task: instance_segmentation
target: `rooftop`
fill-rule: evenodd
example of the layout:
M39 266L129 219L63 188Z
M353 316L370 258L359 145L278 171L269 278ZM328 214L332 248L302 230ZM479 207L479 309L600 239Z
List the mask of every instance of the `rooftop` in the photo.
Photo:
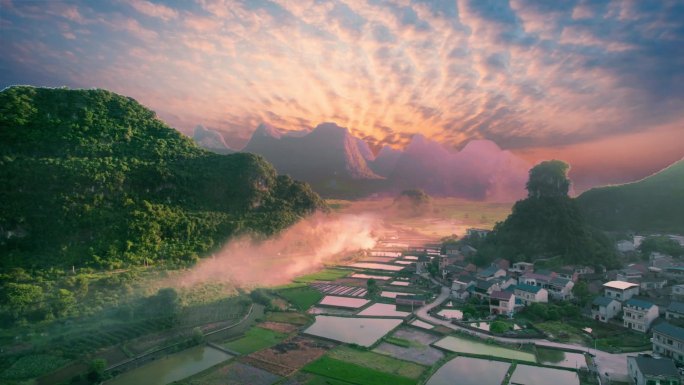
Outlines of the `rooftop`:
M624 302L624 306L637 307L646 309L650 309L651 307L655 306L653 303L643 300L632 298Z
M549 282L552 284L558 286L566 286L571 280L564 278L559 277L555 277Z
M535 294L539 292L542 288L538 286L534 286L525 284L519 284L515 286L516 289L527 292L535 293Z
M492 265L477 274L484 277L494 276L492 275L496 274L499 270L501 270L498 266Z
M608 297L600 296L594 299L592 303L593 305L604 306L608 306L611 302L616 301L613 299Z
M680 313L684 314L684 303L675 301L674 301L672 302L671 302L667 309L667 310L671 312Z
M625 290L634 287L638 287L639 285L634 283L621 281L609 281L611 282L604 283L602 287L620 290Z
M653 331L675 338L679 340L684 340L684 328L679 327L671 324L667 322L662 322L653 327Z
M665 358L658 359L640 356L636 357L633 357L641 373L645 375L656 376L679 376L679 374L673 360Z
M508 291L495 291L491 293L490 298L494 299L505 300L510 300L510 298L514 294Z

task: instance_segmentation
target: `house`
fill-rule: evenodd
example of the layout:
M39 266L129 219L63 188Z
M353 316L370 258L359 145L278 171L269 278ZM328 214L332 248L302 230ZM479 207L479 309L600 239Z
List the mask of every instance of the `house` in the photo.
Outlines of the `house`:
M658 277L654 275L651 275L644 277L638 282L640 286L640 291L659 290L663 290L667 283L667 279L663 277Z
M535 266L531 263L525 262L516 262L507 270L512 274L516 274L519 276L524 274L533 272Z
M666 277L679 280L684 280L684 266L671 266L663 268L663 273Z
M467 237L472 238L484 238L492 231L487 229L471 228L466 229Z
M573 298L572 290L574 286L574 282L569 279L558 277L554 277L547 285L547 289L552 299L559 300L567 300Z
M579 274L574 268L570 267L563 267L557 271L557 277L567 279L576 282L579 276Z
M470 286L471 295L476 297L480 299L485 299L489 298L492 292L501 290L500 283L496 280L489 280L489 281L477 279L474 285Z
M621 308L621 303L614 299L609 297L599 296L593 300L591 307L591 314L592 318L598 321L607 322L611 319L615 317L620 312Z
M666 314L665 317L667 320L680 319L684 319L684 303L675 301L672 301L666 310Z
M548 291L542 287L523 284L519 284L514 287L514 294L520 301L525 307L535 302L548 303Z
M518 282L524 284L535 286L546 287L549 283L553 277L549 275L545 275L537 273L526 273L519 277Z
M633 241L623 240L616 242L616 247L619 252L624 253L631 252L635 251L635 249Z
M422 295L397 295L395 299L396 306L397 305L413 306L418 307L426 305L426 297Z
M639 270L634 268L629 267L624 269L618 270L616 277L616 280L621 281L636 283L642 278L643 272Z
M653 336L652 340L653 346L653 352L665 357L671 358L679 363L684 363L684 328L679 327L666 322L660 322L652 328L653 332Z
M672 297L676 299L684 299L684 285L682 284L678 284L680 285L676 285L672 286L671 293Z
M673 257L669 255L664 254L657 252L652 252L649 257L649 266L659 268L664 268L672 266L674 262Z
M419 257L418 255L418 260L416 262L416 273L419 274L424 274L428 272L428 266L430 263L430 258L424 255L420 255Z
M448 245L445 247L445 251L446 255L451 256L462 256L460 249L458 245Z
M644 356L628 356L627 361L629 376L635 385L681 385L679 373L673 360L665 358L655 358Z
M495 265L504 270L508 270L510 266L510 261L506 259L502 258L496 258L492 263L492 265Z
M492 265L487 268L481 271L476 274L476 277L480 279L489 280L500 277L504 277L506 275L506 271L496 265Z
M515 304L515 294L509 291L493 291L490 296L489 302L490 304L490 314L496 315L499 314L512 314L514 310Z
M603 284L604 292L604 296L615 299L622 302L623 301L629 299L633 296L639 294L639 285L634 283L622 281L611 281Z
M469 245L462 245L460 249L461 252L464 256L469 257L473 255L477 252L477 249Z
M623 302L623 326L636 331L646 333L649 329L652 323L659 315L659 310L657 306L648 301L632 298Z

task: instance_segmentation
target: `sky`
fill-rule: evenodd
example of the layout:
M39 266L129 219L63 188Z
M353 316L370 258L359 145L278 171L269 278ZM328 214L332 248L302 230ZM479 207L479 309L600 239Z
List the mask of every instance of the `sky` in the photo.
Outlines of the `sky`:
M199 124L222 133L231 147L240 148L261 122L287 130L309 129L328 120L347 127L377 150L383 145L403 148L416 132L457 150L473 139L489 139L531 162L554 158L570 162L576 189L639 179L684 157L684 1L590 1L576 0L560 1L494 0L408 1L167 0L30 1L0 0L0 88L16 84L108 89L132 97L156 111L161 119L188 135Z

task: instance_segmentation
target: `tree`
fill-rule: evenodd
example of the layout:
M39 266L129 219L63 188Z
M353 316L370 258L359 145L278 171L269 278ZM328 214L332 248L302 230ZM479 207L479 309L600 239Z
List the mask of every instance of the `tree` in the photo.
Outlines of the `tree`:
M104 359L93 359L90 363L88 375L88 379L93 383L98 383L105 379L105 371L107 367L107 361Z
M44 298L43 289L39 286L29 284L9 283L4 286L4 301L15 318L26 315L31 310L40 307L41 304Z
M592 296L589 290L587 283L584 281L578 281L574 286L572 290L573 295L577 299L581 306L584 306Z
M69 290L63 289L59 289L54 296L53 301L53 308L58 317L62 317L70 313L76 304L76 300L73 294Z
M495 321L490 324L490 330L492 333L501 334L509 330L510 328L508 324L502 321Z
M531 169L529 173L529 179L526 185L528 192L528 196L534 198L567 196L570 185L570 181L567 176L570 167L566 162L556 160L542 162Z
M378 295L380 290L376 280L372 278L371 278L367 280L367 289L369 297L374 297Z
M684 255L684 248L676 241L665 236L650 236L643 240L639 247L639 249L644 257L649 257L652 252L657 252L676 257Z

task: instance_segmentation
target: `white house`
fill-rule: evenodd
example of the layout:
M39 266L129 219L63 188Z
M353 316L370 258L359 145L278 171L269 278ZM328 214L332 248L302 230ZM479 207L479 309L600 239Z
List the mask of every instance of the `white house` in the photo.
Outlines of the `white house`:
M633 241L623 240L616 242L616 247L618 251L623 253L635 251L635 249Z
M640 332L646 333L649 329L651 324L659 315L659 310L657 306L650 302L633 298L631 298L623 303L623 326Z
M534 268L534 264L533 263L525 262L516 262L508 269L510 273L515 274L521 275L530 272L532 272Z
M515 296L512 292L506 291L495 291L491 293L489 303L490 301L490 314L509 314L513 313L515 305Z
M657 323L653 328L653 335L652 339L653 347L653 352L662 356L670 358L680 363L684 363L684 328L679 327L666 322Z
M570 279L558 277L555 277L551 279L546 288L549 294L553 299L558 300L567 300L573 298L572 290L574 286L574 282Z
M598 321L607 322L611 319L617 316L621 309L621 303L615 299L607 297L599 296L593 300L591 307L591 312L592 318Z
M666 310L666 317L664 317L668 320L675 319L684 319L684 303L675 301L672 301Z
M604 296L615 299L621 302L631 298L633 296L639 294L639 285L634 283L621 281L611 281L603 284L604 292Z
M680 377L673 360L665 358L655 358L643 356L628 356L627 361L629 376L635 385L660 385L664 384L671 385L681 385Z
M520 284L515 286L514 293L516 298L520 299L520 301L524 306L528 306L532 303L539 302L544 303L548 302L548 291L545 289L537 286L533 286L524 284Z
M485 280L490 280L492 279L506 276L506 271L503 269L495 265L492 265L487 268L477 273L476 276L477 278Z

